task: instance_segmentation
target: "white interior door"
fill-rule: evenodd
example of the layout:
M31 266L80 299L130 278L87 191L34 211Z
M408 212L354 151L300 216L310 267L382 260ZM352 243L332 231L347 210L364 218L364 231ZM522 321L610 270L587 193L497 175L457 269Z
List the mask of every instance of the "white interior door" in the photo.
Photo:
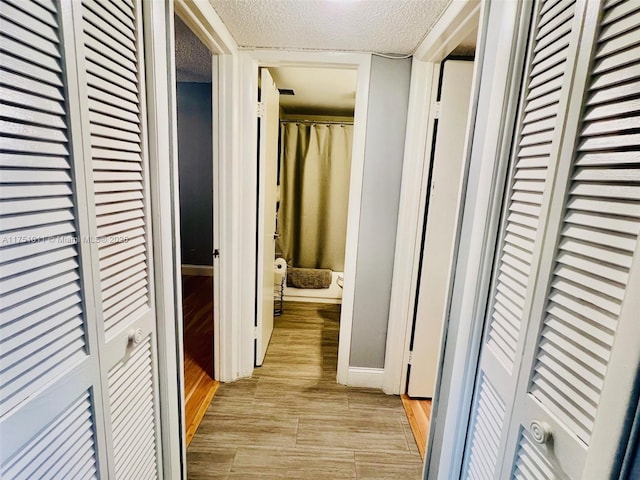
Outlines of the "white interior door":
M4 176L2 213L11 215L2 226L9 239L19 239L3 250L3 272L2 333L2 381L2 444L0 460L3 478L123 478L150 479L162 477L157 374L156 335L145 120L146 110L141 1L96 0L53 2L20 1L2 3L3 47L11 44L13 53L2 59L2 83L14 85L2 94L2 114L14 120L2 123L2 165L8 169Z
M161 475L156 344L156 317L155 312L146 131L146 110L142 16L142 1L84 0L72 3L75 24L77 64L86 171L87 198L91 209L89 223L92 238L91 250L95 290L101 370L105 393L104 398L110 475L116 478L154 478Z
M562 2L554 7L554 1L533 4L533 16L530 28L533 32L528 51L522 88L520 111L504 202L502 223L500 230L482 349L464 465L464 478L498 479L505 446L505 433L514 401L528 318L531 307L537 270L536 263L540 256L551 192L548 182L557 164L563 119L567 104L584 6L576 8L575 2Z
M640 276L640 142L638 137L640 86L639 40L640 36L640 3L614 1L585 3L544 1L535 3L533 30L517 145L514 155L490 309L465 456L464 478L501 479L584 479L617 478L614 465L629 408L640 365L638 309Z
M258 214L259 218L258 267L257 323L256 344L256 357L255 362L257 366L262 365L273 330L275 238L276 232L276 201L279 121L279 92L267 68L263 68L259 71L261 76L260 93L259 135L259 175L258 179L259 203Z
M585 74L577 71L567 116L567 131L549 216L549 225L540 262L540 275L536 287L512 416L506 440L506 453L502 467L503 477L580 479L585 478L609 478L628 409L630 396L637 378L640 359L638 309L640 302L640 137L637 133L640 124L640 3L604 7L600 21L596 23L598 4L589 5L595 10L585 23L582 46L594 44L593 61L589 49L578 55L578 65L591 63Z
M64 52L66 44L73 39L71 17L63 14L57 2L38 3L21 1L1 1L0 106L0 241L0 477L8 479L53 478L107 478L105 417L98 351L99 336L94 308L91 264L88 244L81 241L89 232L86 200L76 179L84 177L81 138L74 109L78 102L69 99L67 91L75 87L72 74L75 59Z
M408 396L432 398L434 393L449 286L451 280L452 266L458 220L457 216L460 198L462 169L464 162L464 151L473 74L473 61L448 60L443 63L440 105L429 195L424 245L412 350L412 357L408 388Z

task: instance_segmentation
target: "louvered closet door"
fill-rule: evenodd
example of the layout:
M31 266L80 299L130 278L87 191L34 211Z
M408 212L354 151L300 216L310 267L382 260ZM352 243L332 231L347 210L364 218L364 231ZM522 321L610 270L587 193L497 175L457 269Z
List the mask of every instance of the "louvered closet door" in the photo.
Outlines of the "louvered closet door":
M607 467L611 464L629 402L630 393L638 368L640 332L638 307L640 290L640 74L640 2L609 1L604 5L600 20L596 22L599 7L594 1L588 6L592 10L586 23L567 123L565 143L546 236L531 318L503 473L503 478L548 479L608 478ZM589 456L591 465L585 469Z
M147 479L160 477L159 423L157 393L156 324L153 294L150 217L148 194L148 161L146 153L143 39L141 2L132 0L83 0L79 2L71 2L75 21L78 54L80 94L83 99L82 108L86 157L89 201L94 209L91 230L96 240L92 245L94 273L99 279L96 290L101 357L105 395L105 412L107 419L107 440L111 446L108 456L110 477L116 479Z
M494 480L500 471L500 460L505 449L507 428L516 389L528 319L532 303L536 276L550 196L550 182L556 171L561 132L581 25L585 8L584 3L573 0L548 0L535 2L531 14L530 37L522 86L520 109L504 202L504 208L487 316L472 412L463 465L463 478Z
M87 245L76 241L89 233L82 185L74 180L84 176L81 146L71 140L75 121L70 113L78 104L69 101L68 89L71 82L66 72L73 63L64 46L69 41L70 17L63 18L56 1L2 0L0 4L0 369L0 477L4 479L81 479L106 477L105 447L104 420L98 360L96 320L92 310L91 268Z

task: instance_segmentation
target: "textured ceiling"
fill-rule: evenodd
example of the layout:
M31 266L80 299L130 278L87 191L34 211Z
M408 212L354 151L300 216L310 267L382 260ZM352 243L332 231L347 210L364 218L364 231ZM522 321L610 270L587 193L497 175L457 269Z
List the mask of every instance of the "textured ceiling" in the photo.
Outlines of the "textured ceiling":
M334 51L356 51L401 54L412 54L438 18L450 0L236 0L209 0L240 47L325 50Z
M294 89L295 96L280 95L280 104L286 114L307 114L353 116L355 98L357 70L320 68L286 67L268 68L278 88L283 89Z
M211 54L209 51L191 31L178 16L175 16L175 46L176 78L178 82L211 82L212 73Z

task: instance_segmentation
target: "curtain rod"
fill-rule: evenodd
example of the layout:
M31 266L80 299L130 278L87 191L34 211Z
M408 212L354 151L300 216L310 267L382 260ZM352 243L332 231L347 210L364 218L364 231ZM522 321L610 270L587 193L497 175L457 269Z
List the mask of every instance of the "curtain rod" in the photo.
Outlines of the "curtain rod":
M298 123L321 124L328 124L349 125L353 125L353 121L332 121L316 120L312 120L303 119L299 120L281 120L281 123Z

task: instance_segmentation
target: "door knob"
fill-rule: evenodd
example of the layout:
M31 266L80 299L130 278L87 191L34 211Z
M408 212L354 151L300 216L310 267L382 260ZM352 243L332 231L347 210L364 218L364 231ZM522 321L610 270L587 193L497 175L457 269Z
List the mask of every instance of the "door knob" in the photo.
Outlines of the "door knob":
M530 423L530 432L533 439L536 443L541 444L545 444L551 439L552 435L552 431L550 426L545 422L535 420Z
M128 337L129 343L133 345L137 345L142 341L143 337L143 333L141 329L139 328L138 328L134 330L133 329L129 332Z

